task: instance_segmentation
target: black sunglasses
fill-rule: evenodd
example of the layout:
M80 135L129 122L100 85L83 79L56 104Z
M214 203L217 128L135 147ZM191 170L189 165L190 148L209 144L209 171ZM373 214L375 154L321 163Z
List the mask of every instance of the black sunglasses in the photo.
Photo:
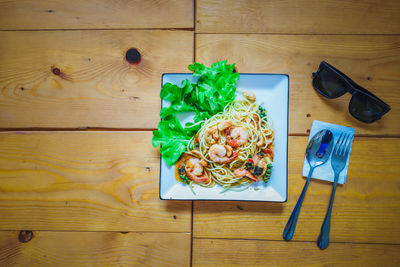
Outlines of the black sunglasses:
M349 113L355 118L366 123L371 123L379 119L392 108L376 96L364 88L360 86L343 73L323 60L319 66L318 71L313 73L313 78L312 83L314 88L322 95L328 98L337 98L343 95L347 92L351 93L352 97L349 104Z

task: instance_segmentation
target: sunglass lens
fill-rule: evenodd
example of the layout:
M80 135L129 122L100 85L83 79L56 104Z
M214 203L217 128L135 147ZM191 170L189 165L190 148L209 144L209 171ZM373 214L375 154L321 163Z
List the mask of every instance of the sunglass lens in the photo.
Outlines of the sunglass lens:
M384 110L380 103L374 99L362 93L357 93L353 95L349 104L349 110L352 115L356 118L364 122L370 123L375 121L380 118L384 111Z
M325 96L329 98L336 98L342 95L346 92L345 88L349 86L340 76L333 71L329 69L324 68L315 76L313 82L315 87Z

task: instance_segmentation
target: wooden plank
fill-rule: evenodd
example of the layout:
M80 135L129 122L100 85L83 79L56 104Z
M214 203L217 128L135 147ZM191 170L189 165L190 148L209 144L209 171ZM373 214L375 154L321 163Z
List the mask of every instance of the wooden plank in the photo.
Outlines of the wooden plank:
M0 128L40 127L71 128L80 127L145 128L155 128L159 120L161 75L166 72L185 72L188 66L193 60L193 33L188 31L147 31L116 30L112 31L54 31L24 32L0 32L0 88L2 94L0 100ZM143 57L138 65L129 65L125 59L125 52L132 47L137 48Z
M18 237L19 231L0 231L0 266L117 266L190 266L190 234L180 233L131 233L109 232L55 232L37 231L33 232L33 237L28 243L20 243Z
M249 240L215 239L193 239L193 266L299 266L399 266L400 262L400 245L366 244L331 243L328 249L322 251L316 246L315 242L295 242L273 241Z
M149 1L131 0L127 1L91 0L83 1L75 0L71 0L67 2L60 0L46 0L42 1L26 0L8 0L6 1L0 1L0 29L75 29L141 28L192 28L194 12L193 9L193 1L188 0L180 1L169 0L155 1Z
M309 0L286 1L266 0L198 0L196 8L196 31L204 33L283 33L332 34L400 34L400 3L396 0L383 1L375 0L362 1L352 0L348 1L338 0L327 1Z
M179 201L160 201L159 196L159 153L151 145L152 132L26 132L4 133L0 134L0 206L0 229L11 230L21 229L38 230L122 231L191 232L191 202Z
M199 34L196 38L196 61L208 64L215 61L225 59L237 63L237 71L244 73L285 73L290 75L290 84L289 133L294 134L306 134L314 119L354 127L357 134L384 135L400 135L400 93L400 36L338 36L320 35L316 36L300 35L265 35ZM318 94L312 86L312 73L318 69L319 64L323 59L341 70L357 82L391 105L392 110L379 121L372 124L365 124L358 121L349 114L348 107L351 95L347 94L337 99L327 99Z
M346 184L337 188L332 214L330 241L335 242L387 243L398 244L400 239L400 193L398 189L400 185L400 144L399 139L383 138L361 138L355 138L350 159L350 165ZM193 233L195 237L217 238L236 238L278 240L282 240L282 233L286 223L297 201L305 182L301 175L302 171L304 153L307 141L306 137L289 137L288 199L287 203L217 202L194 202L193 227ZM293 240L316 241L328 206L332 185L326 182L313 180L310 184L302 206Z

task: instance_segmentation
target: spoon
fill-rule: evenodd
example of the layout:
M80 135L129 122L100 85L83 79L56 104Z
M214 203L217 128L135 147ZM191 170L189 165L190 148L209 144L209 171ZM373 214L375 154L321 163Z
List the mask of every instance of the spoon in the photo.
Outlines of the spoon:
M327 129L325 129L316 133L310 140L307 146L306 151L306 157L309 164L310 168L305 185L294 209L284 229L283 234L283 238L288 241L292 239L296 226L302 203L306 193L313 171L317 167L324 164L328 160L332 150L333 144L333 135L331 131Z

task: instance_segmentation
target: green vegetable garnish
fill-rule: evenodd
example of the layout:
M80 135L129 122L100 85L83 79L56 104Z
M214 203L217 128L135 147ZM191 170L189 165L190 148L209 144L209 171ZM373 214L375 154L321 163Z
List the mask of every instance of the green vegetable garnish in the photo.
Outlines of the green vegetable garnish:
M183 183L189 184L190 182L185 169L185 165L180 165L178 169L178 173L180 178Z
M267 115L265 109L261 106L259 106L259 112L258 112L260 116L261 119L266 117Z
M161 88L160 98L169 101L171 105L162 109L160 113L161 120L156 131L153 131L152 145L156 147L161 144L160 152L168 165L173 165L185 150L190 140L201 127L204 121L217 113L222 112L225 106L235 99L236 86L236 82L239 78L239 74L233 72L235 64L228 65L226 61L212 63L211 67L207 67L202 64L196 62L188 67L198 79L196 83L192 83L187 79L182 82L180 86L169 83L167 83ZM188 111L194 112L196 114L192 122L188 123L183 127L176 117L176 114Z
M272 164L269 164L268 163L266 172L263 178L262 179L266 184L269 180L271 176L272 172Z

